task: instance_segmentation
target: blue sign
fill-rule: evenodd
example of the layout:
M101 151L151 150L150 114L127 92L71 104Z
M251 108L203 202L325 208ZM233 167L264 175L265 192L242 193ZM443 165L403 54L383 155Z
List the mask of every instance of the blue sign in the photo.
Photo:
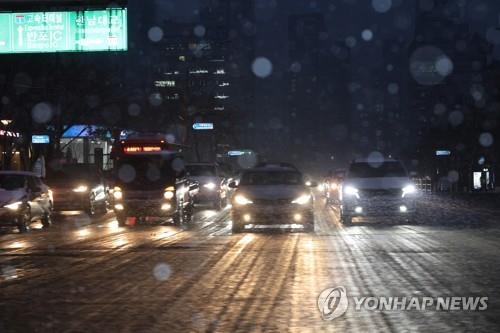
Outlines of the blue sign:
M111 133L108 131L104 131L104 128L98 126L92 125L73 125L65 128L62 138L82 138L95 136L97 133L101 132L105 134L106 138L111 138Z
M451 151L447 150L436 150L436 156L449 156L451 155Z
M31 140L33 144L46 144L50 143L50 139L48 135L32 135L32 140Z
M229 156L241 156L245 154L245 152L243 151L236 150L232 151L228 151L227 154Z
M214 128L214 124L212 123L194 123L192 127L193 127L194 130L213 130Z

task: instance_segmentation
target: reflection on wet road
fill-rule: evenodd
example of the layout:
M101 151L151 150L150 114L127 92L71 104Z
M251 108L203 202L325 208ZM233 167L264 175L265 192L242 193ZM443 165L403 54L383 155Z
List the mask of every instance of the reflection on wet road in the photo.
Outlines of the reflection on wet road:
M134 332L213 331L306 331L355 330L378 331L425 330L457 331L498 329L500 270L497 265L500 242L499 217L490 209L473 209L434 199L426 201L416 224L408 225L396 223L358 223L346 228L339 223L338 210L317 200L315 233L258 230L232 235L229 208L220 212L200 209L192 226L182 228L166 225L119 227L112 214L99 220L91 220L78 213L60 215L52 228L44 230L37 224L29 234L19 234L13 230L2 230L0 237L0 331L107 332L123 331ZM317 298L323 289L342 285L350 296L489 296L489 309L483 312L445 311L356 311L352 303L344 315L331 321L323 321L317 307Z

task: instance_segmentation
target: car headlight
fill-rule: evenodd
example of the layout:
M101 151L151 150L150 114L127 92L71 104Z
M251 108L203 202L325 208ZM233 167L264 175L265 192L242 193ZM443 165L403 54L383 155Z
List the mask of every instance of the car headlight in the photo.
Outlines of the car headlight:
M343 191L346 196L354 196L359 199L359 190L356 188L352 186L346 186Z
M241 206L250 204L254 203L252 201L248 199L244 196L240 194L239 194L234 197L234 203Z
M211 182L204 184L203 187L209 190L214 190L216 188L216 184L212 182Z
M16 202L3 206L6 208L11 210L15 210L14 211L19 209L22 204L22 202Z
M113 190L113 197L118 200L122 199L123 198L123 194L121 188L117 187L116 186Z
M164 195L163 195L165 199L169 200L173 199L175 195L174 193L175 189L173 187L169 187L165 189Z
M303 194L296 199L292 201L292 203L297 204L304 205L310 202L311 198L311 195L309 194Z
M415 186L411 184L410 184L406 186L402 189L402 197L404 197L409 194L413 194L417 191Z
M81 193L89 191L88 190L88 186L84 185L81 185L77 186L77 187L73 189L73 192Z

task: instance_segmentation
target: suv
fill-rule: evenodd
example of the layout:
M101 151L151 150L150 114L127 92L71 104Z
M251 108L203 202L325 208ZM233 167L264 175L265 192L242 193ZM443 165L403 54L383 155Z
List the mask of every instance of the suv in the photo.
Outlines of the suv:
M369 161L358 161L354 162L350 165L345 179L341 187L340 196L341 204L340 208L341 220L343 224L348 225L352 223L352 218L358 216L376 216L393 215L404 217L409 220L413 217L416 209L416 201L417 191L401 162L394 160L383 160L375 162Z
M273 165L251 169L244 171L238 185L233 181L228 187L236 188L232 201L232 232L240 232L249 224L263 224L267 225L276 224L300 224L305 231L314 231L313 199L310 187L306 185L302 174L293 167Z

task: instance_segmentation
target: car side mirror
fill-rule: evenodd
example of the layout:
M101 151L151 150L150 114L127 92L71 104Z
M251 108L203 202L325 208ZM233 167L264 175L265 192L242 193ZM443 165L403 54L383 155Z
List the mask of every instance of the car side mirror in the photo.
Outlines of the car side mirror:
M233 189L238 188L238 186L235 181L231 181L228 185L228 187Z

